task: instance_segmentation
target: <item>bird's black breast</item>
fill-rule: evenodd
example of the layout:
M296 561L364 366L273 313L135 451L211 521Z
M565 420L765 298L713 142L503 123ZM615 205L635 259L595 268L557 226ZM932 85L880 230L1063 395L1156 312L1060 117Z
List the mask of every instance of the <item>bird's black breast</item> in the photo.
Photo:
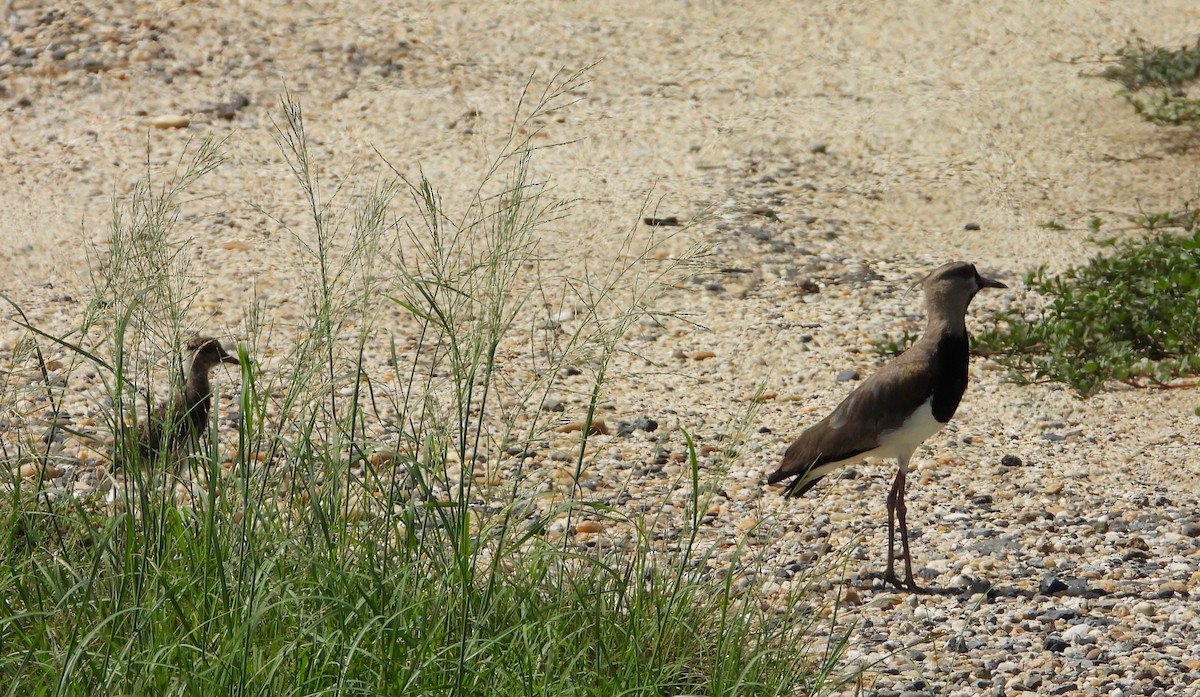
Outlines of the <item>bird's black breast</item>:
M961 334L945 334L939 341L932 360L934 371L932 382L931 407L934 418L939 422L946 424L953 416L967 387L969 351L969 337L965 332Z

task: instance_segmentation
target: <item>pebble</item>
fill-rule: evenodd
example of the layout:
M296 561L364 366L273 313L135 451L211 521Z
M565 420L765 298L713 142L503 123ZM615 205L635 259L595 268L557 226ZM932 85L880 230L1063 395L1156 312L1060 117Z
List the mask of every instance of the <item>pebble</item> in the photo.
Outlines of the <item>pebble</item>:
M1068 584L1056 577L1052 577L1043 579L1039 587L1039 593L1046 596L1057 595L1066 592L1069 588Z
M402 458L401 454L395 451L385 450L371 452L367 460L373 465L377 467L392 465Z
M209 109L215 113L219 118L226 120L231 120L236 117L237 113L243 109L251 103L248 96L241 94L235 94L230 100L217 103Z
M43 481L52 480L58 478L61 473L59 469L52 464L32 463L23 463L18 469L17 473L21 478L30 479L39 478Z
M860 376L859 372L851 369L839 371L836 375L836 380L840 382L851 381L858 380Z
M147 124L156 129L176 129L185 128L189 126L191 122L189 116L174 114L165 114L147 119Z
M631 436L635 431L653 432L658 429L658 422L643 416L635 419L631 422L619 421L616 427L616 432L618 436L626 437Z
M576 533L599 533L605 531L605 526L600 521L590 520L580 521L576 526Z
M1063 640L1070 643L1083 643L1087 642L1089 628L1087 624L1077 624L1066 630L1062 635Z
M562 433L581 432L588 424L584 418L567 423L556 428L555 430ZM602 435L610 433L606 423L602 418L594 418L590 424L589 435Z

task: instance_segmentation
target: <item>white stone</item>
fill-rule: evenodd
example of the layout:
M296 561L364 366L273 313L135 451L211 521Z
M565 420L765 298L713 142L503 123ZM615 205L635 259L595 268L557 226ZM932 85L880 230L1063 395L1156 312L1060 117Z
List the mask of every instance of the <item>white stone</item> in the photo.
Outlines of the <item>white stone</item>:
M1088 637L1089 627L1085 622L1071 627L1063 633L1063 640L1073 643L1084 643Z

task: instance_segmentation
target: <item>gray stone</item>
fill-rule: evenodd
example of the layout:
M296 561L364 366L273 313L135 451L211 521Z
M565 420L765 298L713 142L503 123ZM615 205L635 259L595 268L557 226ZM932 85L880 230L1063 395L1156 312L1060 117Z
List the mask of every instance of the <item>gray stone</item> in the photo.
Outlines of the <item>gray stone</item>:
M1020 467L1023 463L1022 459L1016 455L1012 454L1005 454L1001 460L1001 465L1008 467Z

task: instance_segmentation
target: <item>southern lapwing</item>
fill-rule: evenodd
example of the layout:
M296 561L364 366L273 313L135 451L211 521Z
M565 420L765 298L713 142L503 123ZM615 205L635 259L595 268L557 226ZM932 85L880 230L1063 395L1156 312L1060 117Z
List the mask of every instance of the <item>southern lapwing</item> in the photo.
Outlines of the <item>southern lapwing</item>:
M165 449L171 451L192 443L207 431L212 398L210 375L213 368L222 363L240 365L238 358L227 352L216 338L197 336L190 340L186 347L190 355L189 364L181 391L162 403L139 425L138 446L144 461L149 462Z
M840 467L870 457L899 459L899 467L887 500L888 522L888 556L885 580L899 588L920 591L913 578L906 517L905 484L910 458L917 447L952 418L968 383L969 336L965 324L966 309L981 288L1007 288L1003 283L982 277L971 263L951 262L938 267L922 281L928 318L926 332L915 344L861 384L827 416L801 434L787 449L780 465L767 481L772 484L794 477L784 494L799 497L811 489L826 475ZM902 585L895 573L895 523L898 519L907 580Z

